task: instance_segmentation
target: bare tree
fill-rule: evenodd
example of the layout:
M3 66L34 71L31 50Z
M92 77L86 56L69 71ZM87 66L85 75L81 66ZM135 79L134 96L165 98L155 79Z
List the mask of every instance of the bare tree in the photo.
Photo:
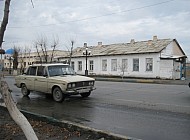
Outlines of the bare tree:
M8 23L9 13L10 1L12 0L5 0L4 14L2 24L1 22L0 33L0 46L1 46L3 41L4 33L6 29L6 27Z
M38 55L39 60L40 58L40 63L45 62L45 63L50 62L54 61L53 60L54 54L54 52L57 47L59 43L59 39L58 38L54 39L53 43L51 44L53 45L50 45L52 49L51 53L49 56L48 51L49 51L47 39L46 37L41 37L41 38L36 41L35 41L34 45Z
M24 63L25 55L24 51L20 46L19 51L19 57L20 71L21 75L24 71Z
M42 59L40 55L38 44L39 43L35 42L34 45L35 48L38 56L40 60L40 63L42 63Z
M34 4L32 0L31 1L33 9L34 8Z
M64 46L67 48L68 52L69 59L68 60L69 65L71 65L71 61L73 53L74 45L76 43L76 39L72 38L68 41L70 42Z
M26 48L25 46L26 52L29 58L29 64L30 62L30 58L31 52L31 48L26 46Z
M51 47L52 47L52 51L50 61L51 63L53 61L54 53L55 50L59 43L59 38L57 37L56 39L55 37L53 43Z
M18 47L14 46L13 53L13 57L12 55L13 59L13 70L17 70L18 66L18 57L20 49Z
M127 71L128 66L127 61L127 59L122 59L122 62L118 65L120 66L118 66L122 73L121 78L122 76L122 80L124 76L126 71Z

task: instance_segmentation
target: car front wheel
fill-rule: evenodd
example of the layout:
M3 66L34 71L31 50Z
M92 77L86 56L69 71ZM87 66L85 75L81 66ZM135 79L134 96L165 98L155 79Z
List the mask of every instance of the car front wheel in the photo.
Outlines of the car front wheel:
M79 94L83 97L87 97L90 96L91 92L85 92L87 93L83 93Z
M55 87L53 90L53 99L57 102L62 102L64 100L64 96L60 88L59 87Z
M30 92L27 88L25 84L22 84L21 89L21 91L24 96L28 96L30 93Z

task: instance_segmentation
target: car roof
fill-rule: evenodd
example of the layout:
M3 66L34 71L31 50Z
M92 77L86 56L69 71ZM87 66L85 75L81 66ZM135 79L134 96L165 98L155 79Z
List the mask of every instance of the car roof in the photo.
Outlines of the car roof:
M55 66L60 65L66 65L67 66L69 64L57 63L46 63L42 64L33 64L29 66L54 66L57 65Z

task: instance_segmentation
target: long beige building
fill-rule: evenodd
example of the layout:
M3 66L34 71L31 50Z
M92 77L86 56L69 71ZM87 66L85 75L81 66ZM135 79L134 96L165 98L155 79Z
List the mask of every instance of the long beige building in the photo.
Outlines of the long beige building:
M44 58L42 56L44 56L42 52L39 52L39 54L36 52L30 52L32 53L20 54L18 57L18 68L19 70L22 66L22 68L26 68L27 66L32 64L38 61L40 61L40 59L41 58L39 57ZM6 55L5 53L4 58L4 69L7 70L12 69L13 67L13 57L10 55ZM56 57L67 56L68 54L68 52L67 51L59 50L55 50L53 56L53 62ZM52 50L48 50L50 51L47 51L48 59L51 59L52 54ZM40 57L39 56L39 55L41 56ZM42 61L44 61L43 59Z

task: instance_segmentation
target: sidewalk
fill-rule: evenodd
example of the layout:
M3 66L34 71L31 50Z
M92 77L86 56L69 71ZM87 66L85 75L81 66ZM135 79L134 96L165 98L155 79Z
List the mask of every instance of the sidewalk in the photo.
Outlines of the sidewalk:
M182 80L178 80L162 79L154 79L138 78L124 78L122 79L121 77L117 77L101 76L97 76L93 75L95 76L88 76L94 78L96 79L94 80L101 81L107 81L120 82L124 82L139 83L148 83L152 84L150 83L155 84L165 84L180 85L188 85L190 83L190 79ZM3 72L3 73L5 77L8 76L14 76L13 74L9 74L7 70L6 72Z
M186 80L172 80L156 79L145 79L129 78L122 78L124 79L117 77L112 78L106 77L92 77L94 78L98 81L109 81L120 82L124 82L139 83L145 83L160 84L166 84L181 85L188 85L190 81L190 79Z

